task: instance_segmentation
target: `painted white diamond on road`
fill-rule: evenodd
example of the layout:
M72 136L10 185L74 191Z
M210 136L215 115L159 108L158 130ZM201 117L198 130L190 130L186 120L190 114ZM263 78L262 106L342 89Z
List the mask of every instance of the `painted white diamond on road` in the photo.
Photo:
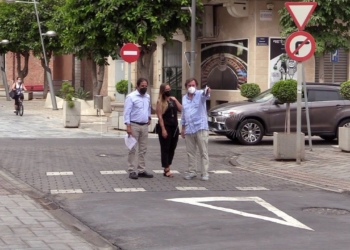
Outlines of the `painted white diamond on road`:
M236 187L236 189L243 191L259 191L270 190L264 187Z
M68 189L66 190L50 190L50 193L53 194L70 194L83 193L82 189Z
M208 190L204 187L176 187L177 190L184 191L201 190Z
M143 188L114 188L115 192L142 192L147 191Z
M104 175L120 174L126 174L128 173L124 170L118 170L114 171L100 171L101 174Z
M49 176L61 176L74 175L73 172L46 172L46 175Z

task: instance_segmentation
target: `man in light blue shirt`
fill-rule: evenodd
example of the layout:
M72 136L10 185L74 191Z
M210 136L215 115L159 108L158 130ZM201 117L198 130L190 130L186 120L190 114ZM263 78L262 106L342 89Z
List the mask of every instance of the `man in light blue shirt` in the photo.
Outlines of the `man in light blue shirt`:
M148 81L144 78L138 78L137 83L136 90L127 95L124 106L124 122L127 128L127 134L134 137L137 141L134 147L129 151L128 158L128 165L129 178L133 179L137 179L140 177L149 178L153 178L153 175L145 171L145 155L147 150L148 132L148 126L151 120L151 108L150 97L147 93ZM138 163L135 167L135 160L136 148L138 144Z
M206 106L206 102L210 97L210 88L207 87L205 90L197 90L198 82L195 78L190 78L184 83L188 93L182 97L182 113L181 120L182 128L181 135L186 141L186 146L189 164L189 169L188 174L183 177L188 180L195 178L197 174L196 152L198 147L200 155L201 180L205 181L209 180L208 167L209 169L208 144L208 139L209 133L207 111Z

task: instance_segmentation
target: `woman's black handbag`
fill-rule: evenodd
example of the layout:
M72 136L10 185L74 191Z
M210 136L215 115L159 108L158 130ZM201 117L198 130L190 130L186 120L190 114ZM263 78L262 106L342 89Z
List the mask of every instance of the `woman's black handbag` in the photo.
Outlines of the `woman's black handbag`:
M16 94L15 90L11 90L9 93L9 95L13 100L15 98Z

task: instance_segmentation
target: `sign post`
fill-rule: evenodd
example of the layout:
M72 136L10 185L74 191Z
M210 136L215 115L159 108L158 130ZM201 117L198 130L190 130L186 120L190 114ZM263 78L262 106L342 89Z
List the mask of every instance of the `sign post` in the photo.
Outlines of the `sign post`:
M299 62L297 66L297 124L296 157L297 164L301 164L301 104L302 94L303 72L303 62L311 58L315 51L316 46L315 41L311 34L303 31L306 25L317 5L317 2L286 2L285 5L288 11L292 17L294 21L297 26L299 31L293 33L287 38L286 43L286 50L288 55L293 59ZM309 141L311 141L311 136L309 120L307 118L308 124ZM306 86L304 86L304 91L306 91ZM307 104L305 108L308 108Z
M124 61L128 62L128 95L131 91L131 63L137 61L140 55L140 53L139 49L136 44L131 43L127 43L122 47L120 52L121 56Z
M332 82L334 85L334 73L335 63L338 63L339 61L339 49L336 49L335 51L330 54L330 58L332 65Z

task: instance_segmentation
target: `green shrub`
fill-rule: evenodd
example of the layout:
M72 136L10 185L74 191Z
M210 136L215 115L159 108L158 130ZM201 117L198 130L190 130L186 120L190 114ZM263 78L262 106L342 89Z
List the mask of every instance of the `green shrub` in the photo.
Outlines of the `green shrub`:
M80 99L85 100L90 97L90 93L89 91L85 91L82 87L79 87L77 91L74 93L74 97Z
M344 99L349 100L350 100L350 80L347 81L342 83L340 87L340 94Z
M259 94L260 94L261 90L258 84L254 83L246 83L241 85L240 90L242 96L247 98L250 99L254 98L255 97Z
M63 82L61 87L60 91L62 98L68 102L68 106L69 108L73 108L74 106L73 95L74 97L74 89L72 85L68 82Z
M276 97L281 103L292 103L297 101L297 81L292 79L287 79L289 80L281 80L275 83L271 90L271 92L275 98Z
M124 94L125 96L128 92L128 80L120 80L120 81L116 83L116 91L120 94ZM132 82L131 85L132 87Z

